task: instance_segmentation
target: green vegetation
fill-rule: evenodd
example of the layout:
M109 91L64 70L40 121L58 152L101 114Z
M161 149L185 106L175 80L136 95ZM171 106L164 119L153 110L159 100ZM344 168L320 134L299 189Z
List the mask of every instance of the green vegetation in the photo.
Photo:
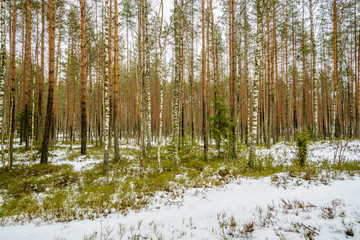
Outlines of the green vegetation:
M67 164L59 165L48 164L44 165L30 165L16 164L11 171L0 169L0 196L2 196L0 210L0 218L1 224L7 224L9 220L24 222L35 218L47 221L70 221L76 219L91 219L114 212L121 212L125 214L131 209L138 210L145 207L156 193L162 191L168 200L181 197L186 189L192 187L198 188L220 186L238 177L256 177L271 176L272 182L276 185L285 187L289 181L294 181L300 184L304 181L317 181L326 184L332 179L340 176L342 172L351 175L360 172L360 161L331 161L326 159L319 163L308 161L298 165L298 159L293 159L293 164L288 165L276 162L272 155L262 156L257 156L251 167L248 163L245 145L239 145L238 149L240 153L238 159L226 159L226 157L218 156L215 151L209 151L209 161L205 162L201 156L202 146L189 142L184 143L179 152L180 164L176 165L173 160L172 146L169 145L162 147L162 170L158 170L158 165L155 147L149 150L141 168L139 164L139 150L128 147L121 148L122 161L110 163L108 175L103 174L102 163L95 164L89 169L78 172L74 170L72 165ZM91 147L87 150L89 154L80 160L85 162L87 158L101 159L102 153L102 147ZM66 151L66 160L73 162L79 161L80 155L75 151Z
M305 164L307 156L308 150L308 143L310 139L310 135L307 129L303 129L303 130L298 132L295 139L297 148L297 156L299 165L303 167Z

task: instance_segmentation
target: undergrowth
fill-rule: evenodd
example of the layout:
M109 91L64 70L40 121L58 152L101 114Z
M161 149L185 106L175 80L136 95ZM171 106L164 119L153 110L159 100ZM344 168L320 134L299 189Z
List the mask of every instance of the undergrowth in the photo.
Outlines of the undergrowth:
M161 169L158 168L156 147L149 150L141 167L139 163L139 150L132 148L121 148L122 161L116 162L111 162L109 166L109 173L105 175L102 170L102 163L96 164L90 169L76 172L71 165L43 165L35 164L27 166L16 164L11 171L0 169L0 223L4 225L12 221L26 222L35 219L64 222L79 219L92 219L115 212L127 213L130 209L137 210L144 208L150 203L157 192L161 191L169 198L176 199L182 197L185 189L192 187L199 188L221 186L240 176L255 177L272 176L272 182L281 182L276 173L287 172L287 177L298 178L308 181L319 179L325 184L328 180L324 176L324 172L332 176L330 172L345 172L351 174L358 173L360 169L360 161L344 161L338 162L324 161L319 164L305 162L302 166L296 163L296 159L292 165L277 164L271 155L261 157L257 155L252 167L248 165L247 154L242 153L238 159L228 159L221 157L214 151L209 151L209 160L205 162L202 158L202 147L196 144L190 143L183 145L179 152L181 163L176 165L173 160L172 147L169 145L162 147L161 158ZM102 157L102 151L101 147L89 147L88 155ZM68 158L74 161L79 157L78 150L74 150L68 154ZM237 148L244 152L246 147L242 145Z

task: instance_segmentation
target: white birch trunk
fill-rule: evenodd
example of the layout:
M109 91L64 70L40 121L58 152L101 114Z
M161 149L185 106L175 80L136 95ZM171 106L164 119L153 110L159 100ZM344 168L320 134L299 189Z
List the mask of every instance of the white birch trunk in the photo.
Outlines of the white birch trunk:
M179 7L177 3L177 0L175 0L174 3L174 17L175 23L174 21L175 53L175 70L174 91L173 112L173 128L174 150L174 156L176 164L180 163L179 162L179 157L178 153L179 149L179 99L180 75L180 71L179 66L180 66L179 57L179 35L177 27L180 25L179 22Z
M252 115L252 123L249 130L249 139L250 147L249 160L250 166L255 159L255 151L256 139L258 123L258 110L259 112L258 106L259 90L260 72L261 60L262 42L262 38L263 20L262 22L263 14L263 0L257 0L257 28L256 41L255 64L255 69L254 80L251 87L252 89L252 93L250 96L253 98L252 101L253 102L252 107L253 112Z
M110 40L109 35L109 23L110 25L109 19L110 21L109 14L109 0L105 0L104 7L104 15L105 13L104 22L105 31L104 48L105 63L104 76L104 93L105 109L104 107L105 115L105 121L103 126L103 130L105 145L103 164L103 170L106 174L108 172L109 150L110 141L109 136L110 121L109 120L110 111L109 106L110 99L109 88L108 64L109 60L109 52L110 52L108 48Z
M160 170L161 168L161 155L160 153L162 141L162 122L163 102L163 94L164 78L163 73L166 71L163 71L163 66L164 68L163 61L163 54L165 46L166 41L165 40L164 45L161 44L161 40L163 21L163 0L161 0L160 10L161 14L160 27L158 43L160 51L159 59L160 59L159 73L160 81L160 93L159 120L158 139L158 150L157 148L158 164Z
M4 148L3 124L3 118L4 110L3 112L4 106L4 89L5 69L5 42L6 38L5 33L5 0L2 0L1 3L1 20L0 18L1 24L1 39L0 60L0 124L1 144L1 157L3 165L3 167L5 167Z

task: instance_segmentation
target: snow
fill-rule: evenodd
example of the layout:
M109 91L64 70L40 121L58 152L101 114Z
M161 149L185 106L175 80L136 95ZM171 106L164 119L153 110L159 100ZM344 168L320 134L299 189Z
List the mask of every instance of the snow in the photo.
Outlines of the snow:
M97 159L92 156L86 155L80 156L71 161L69 159L68 161L68 156L70 153L70 151L59 150L55 150L51 152L51 156L49 158L49 163L56 165L60 165L67 164L73 166L73 170L78 171L84 170L91 169L92 166L101 162L102 162L102 159Z
M352 226L355 235L353 239L359 239L360 235L360 176L342 181L337 180L328 185L308 185L294 186L286 189L277 187L272 184L270 176L258 179L248 178L243 178L239 181L228 184L221 188L201 189L190 189L185 192L184 197L174 201L169 206L165 200L159 204L152 204L148 209L138 212L134 211L125 216L118 213L113 213L105 217L94 220L75 221L67 223L48 223L16 225L7 226L0 228L0 239L82 239L86 236L91 236L96 231L99 240L101 234L109 233L111 238L118 239L126 239L134 237L138 239L154 239L162 237L166 239L221 239L223 234L228 238L235 237L239 238L250 237L257 239L274 239L281 235L289 239L298 239L303 237L307 230L315 228L316 239L345 239L346 226ZM335 203L335 219L324 219L322 211ZM289 209L285 208L282 200L295 203L303 203L305 207ZM253 233L242 233L242 228L253 220L255 224ZM231 217L236 222L236 227L230 226ZM163 200L162 193L158 193L157 197ZM272 217L266 223L269 212Z
M23 224L15 223L0 227L0 240L4 239L82 239L86 237L92 239L230 239L234 238L241 239L302 239L306 236L311 236L317 239L346 239L345 230L353 229L354 239L360 239L360 176L356 175L352 177L341 173L323 182L314 180L308 181L297 178L291 178L285 173L278 173L277 180L274 176L259 178L242 178L236 179L220 187L206 188L174 189L175 193L160 192L156 193L150 205L140 211L130 211L126 216L112 209L107 209L108 215L94 220L83 220L64 223L54 222L43 222L39 220ZM309 144L309 161L318 162L326 160L331 161L360 161L360 139L350 141L321 141ZM102 161L101 156L76 156L70 160L69 156L79 150L78 144L74 146L75 151L68 150L68 146L59 144L56 150L50 151L49 162L59 165L64 164L71 164L76 172L91 168ZM291 164L290 160L296 158L296 147L294 143L280 142L269 149L257 147L257 154L262 157L271 156L275 162L283 164ZM28 153L16 153L16 163L28 164ZM121 145L121 149L138 149L134 141L127 145ZM134 156L123 156L134 160ZM4 197L0 195L0 204Z
M318 162L326 160L331 161L338 160L339 158L344 161L360 161L360 140L341 140L337 141L326 141L310 142L308 148L308 159L314 162ZM262 148L257 148L256 154L263 157L270 156L274 159L275 162L285 164L291 164L291 159L296 159L296 148L295 143L289 142L279 142L271 147L270 149Z

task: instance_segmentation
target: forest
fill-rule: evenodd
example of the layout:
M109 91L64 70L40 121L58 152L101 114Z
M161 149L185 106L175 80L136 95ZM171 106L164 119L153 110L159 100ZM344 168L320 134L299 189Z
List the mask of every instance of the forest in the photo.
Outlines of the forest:
M318 235L325 239L360 237L360 206L358 202L360 181L360 23L358 16L360 5L356 0L49 0L0 0L0 128L1 140L0 189L0 239L266 239L315 239ZM238 206L223 211L227 193L229 198L251 208L246 211ZM177 216L167 206L182 209L183 221L167 223ZM192 220L191 202L198 205L200 218ZM207 208L200 200L199 193L213 198ZM68 230L59 229L53 222L68 224ZM306 213L319 220L318 225L308 221ZM248 193L262 200L254 205ZM42 227L21 227L32 223L41 223ZM158 217L141 216L143 210ZM209 220L208 211L212 211L215 219ZM157 208L165 217L161 218L155 213ZM296 217L289 226L281 225ZM43 234L48 231L54 232L50 237ZM304 191L310 185L313 192ZM339 222L332 228L331 221ZM257 191L250 186L259 186Z

